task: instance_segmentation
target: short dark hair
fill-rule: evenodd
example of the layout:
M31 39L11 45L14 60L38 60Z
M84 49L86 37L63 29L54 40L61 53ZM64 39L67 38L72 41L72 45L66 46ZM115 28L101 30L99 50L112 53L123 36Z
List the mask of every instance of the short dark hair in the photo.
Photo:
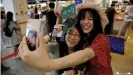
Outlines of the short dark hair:
M111 7L115 6L114 2L112 5L111 3Z
M50 3L49 4L50 9L51 8L55 8L55 4L52 2Z

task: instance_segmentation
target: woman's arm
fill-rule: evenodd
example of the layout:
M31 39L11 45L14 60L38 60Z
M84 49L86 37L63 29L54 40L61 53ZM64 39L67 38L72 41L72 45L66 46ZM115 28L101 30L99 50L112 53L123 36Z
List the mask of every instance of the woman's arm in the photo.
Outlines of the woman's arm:
M49 35L44 36L45 43L48 43L50 40L52 36L51 37L51 33L47 34Z
M58 11L57 9L55 13L57 17L56 24L57 25L58 24L62 24L62 20L61 15L62 8L59 8Z
M11 24L12 28L19 30L20 29L19 25L18 25L13 21L11 21Z
M57 16L56 26L58 24L62 24L62 18Z
M87 61L95 56L95 54L93 50L89 48L86 48L86 49L78 51L64 57L52 60L51 61L49 65L50 66L46 68L45 66L47 65L43 64L44 65L44 69L42 70L47 71L45 70L49 71L53 71L62 69L74 66L81 64Z
M78 51L64 57L52 60L49 59L47 51L48 49L48 47L44 40L44 37L42 36L40 36L40 40L41 40L39 43L39 47L34 51L30 51L28 48L26 40L26 37L24 37L22 42L21 43L19 47L19 55L24 62L33 67L41 71L45 71L46 72L58 70L66 68L75 66L85 62L90 59L96 56L95 55L95 54L93 50L89 48L87 48L83 50Z

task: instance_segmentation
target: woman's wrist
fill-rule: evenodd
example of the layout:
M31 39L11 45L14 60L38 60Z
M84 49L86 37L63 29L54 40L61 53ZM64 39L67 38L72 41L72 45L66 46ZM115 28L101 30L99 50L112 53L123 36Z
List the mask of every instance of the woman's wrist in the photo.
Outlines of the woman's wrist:
M49 33L48 35L51 40L52 38L52 33Z

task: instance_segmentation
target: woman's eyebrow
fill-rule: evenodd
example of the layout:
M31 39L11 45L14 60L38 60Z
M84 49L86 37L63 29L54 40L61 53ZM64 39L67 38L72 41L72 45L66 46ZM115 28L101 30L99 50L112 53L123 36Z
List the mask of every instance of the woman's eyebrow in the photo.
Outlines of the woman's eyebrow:
M75 34L79 34L79 32L75 32Z
M89 18L93 18L90 16L86 17Z

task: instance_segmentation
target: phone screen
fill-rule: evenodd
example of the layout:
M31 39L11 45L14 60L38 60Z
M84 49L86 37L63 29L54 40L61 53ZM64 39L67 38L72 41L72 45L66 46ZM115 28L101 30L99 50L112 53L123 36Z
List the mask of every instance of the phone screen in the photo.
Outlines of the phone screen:
M29 49L29 50L33 51L37 49L36 48L38 47L38 33L40 33L41 29L42 21L39 19L28 19L27 24L26 32L27 42Z
M33 51L36 49L37 39L37 31L33 30L29 28L27 28L26 35L27 39L27 43L30 50Z

